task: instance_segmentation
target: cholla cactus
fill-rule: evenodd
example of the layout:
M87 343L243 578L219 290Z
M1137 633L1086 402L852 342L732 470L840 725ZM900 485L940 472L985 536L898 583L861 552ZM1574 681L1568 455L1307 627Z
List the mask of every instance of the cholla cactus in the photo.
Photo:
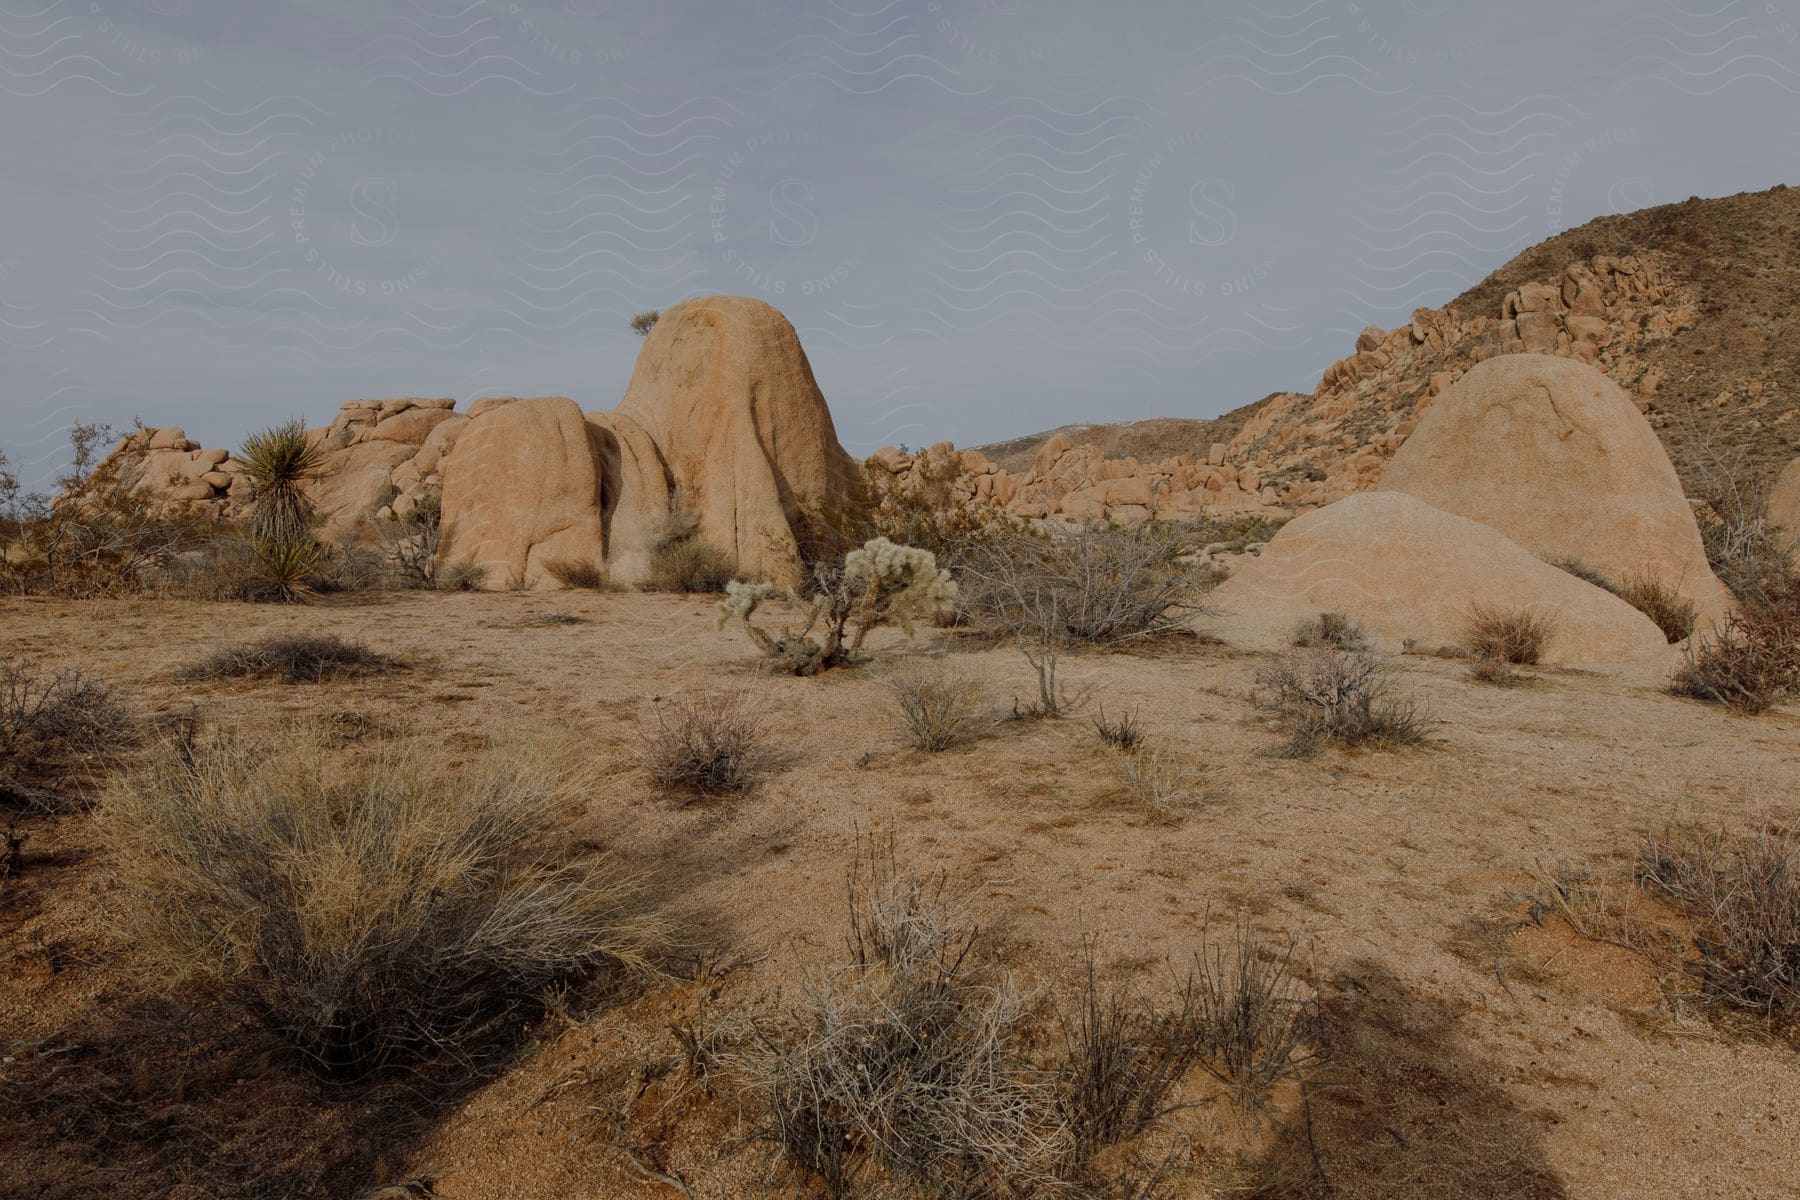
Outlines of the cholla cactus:
M718 605L720 627L734 619L741 620L754 644L770 659L773 668L806 676L851 661L871 630L890 623L913 635L913 618L947 612L955 600L957 586L948 570L939 569L931 552L875 538L847 554L840 568L817 567L805 625L798 629L784 628L774 637L751 620L760 603L776 594L773 584L733 582L727 586L727 598ZM815 628L822 630L823 643L811 636Z

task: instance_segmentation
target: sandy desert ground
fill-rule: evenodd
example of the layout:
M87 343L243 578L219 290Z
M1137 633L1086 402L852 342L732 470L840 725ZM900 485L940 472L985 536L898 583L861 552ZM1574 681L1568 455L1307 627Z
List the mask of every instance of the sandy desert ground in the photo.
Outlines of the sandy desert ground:
M1507 936L1493 923L1526 917L1547 876L1626 878L1640 837L1670 822L1800 821L1800 712L1744 717L1595 674L1541 670L1512 690L1473 684L1459 661L1407 656L1404 677L1436 721L1426 748L1275 758L1272 719L1251 702L1261 656L1195 637L1065 659L1065 680L1092 693L1088 710L1064 721L1002 721L976 743L933 756L903 746L875 675L883 658L943 650L981 671L998 712L1035 685L1020 654L946 631L880 636L875 664L814 679L768 677L738 630L717 630L709 597L560 594L400 594L290 608L164 601L0 600L0 655L79 665L114 684L141 710L258 728L327 719L356 737L423 737L469 750L522 733L572 738L591 784L568 825L570 844L605 843L646 866L697 945L720 946L735 968L686 971L570 1016L547 1017L504 1064L432 1099L334 1095L283 1070L277 1052L226 1014L145 994L118 928L119 891L88 815L30 820L27 864L0 894L7 1142L0 1191L13 1196L361 1194L370 1184L464 1200L676 1196L619 1153L617 1112L645 1161L701 1196L788 1195L791 1182L745 1134L729 1095L705 1098L653 1065L676 1053L668 1028L702 1011L773 1002L842 953L845 873L860 835L891 830L903 862L938 872L1028 993L1046 1006L1078 984L1088 935L1108 976L1161 996L1204 932L1245 914L1274 939L1291 930L1330 1031L1328 1055L1308 1068L1315 1141L1337 1194L1352 1196L1766 1197L1796 1194L1800 1091L1793 1047L1720 1029L1673 996L1680 987L1645 956L1577 936L1552 914ZM632 762L638 724L671 697L749 691L784 759L765 784L743 798L684 806L651 790ZM217 644L283 631L336 632L411 662L392 676L306 684L179 681L177 672ZM1194 780L1193 800L1174 823L1153 822L1128 803L1087 717L1130 709ZM1165 1118L1157 1145L1179 1148L1173 1195L1223 1195L1241 1160L1271 1139L1201 1104Z

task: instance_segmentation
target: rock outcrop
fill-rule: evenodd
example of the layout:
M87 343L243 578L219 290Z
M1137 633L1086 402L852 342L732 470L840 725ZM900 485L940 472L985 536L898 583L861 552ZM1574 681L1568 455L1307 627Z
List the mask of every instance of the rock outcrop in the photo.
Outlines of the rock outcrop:
M468 421L444 467L438 564L471 563L483 569L489 586L538 586L552 582L544 564L558 560L598 565L606 562L601 513L601 481L598 461L585 417L572 399L546 396L488 408Z
M1662 633L1646 616L1611 594L1546 563L1493 528L1441 510L1400 492L1373 492L1353 496L1295 519L1274 536L1258 556L1237 559L1233 575L1209 595L1209 627L1233 645L1269 650L1287 649L1296 624L1327 610L1348 615L1392 652L1412 641L1425 651L1462 644L1466 617L1477 603L1504 610L1528 610L1552 619L1555 628L1542 661L1551 664L1644 667L1648 672L1666 667L1672 653Z
M625 396L614 416L634 423L658 449L679 504L698 516L698 536L735 556L748 575L791 582L797 575L796 535L808 509L831 509L847 500L856 469L837 441L832 419L795 331L783 315L760 300L717 295L685 302L665 311L646 338Z
M1619 582L1648 578L1675 588L1695 605L1703 621L1721 619L1730 606L1729 595L1710 569L1693 512L1665 450L1640 412L1610 378L1578 360L1519 353L1485 361L1438 397L1386 468L1380 489L1407 493L1435 507L1488 525L1545 560L1576 560Z

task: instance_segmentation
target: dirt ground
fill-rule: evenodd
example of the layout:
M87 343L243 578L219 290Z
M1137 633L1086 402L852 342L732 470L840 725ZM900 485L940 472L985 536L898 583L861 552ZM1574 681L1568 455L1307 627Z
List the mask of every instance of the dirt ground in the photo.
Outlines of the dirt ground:
M1483 919L1526 912L1546 873L1626 873L1640 836L1672 822L1800 821L1800 712L1745 718L1597 675L1533 671L1530 686L1501 690L1469 682L1461 662L1407 657L1404 678L1438 722L1426 749L1272 757L1279 735L1251 698L1262 657L1191 639L1065 659L1066 682L1092 695L1085 712L1064 721L1002 721L974 745L930 756L902 745L874 665L808 680L760 675L742 631L716 630L709 598L563 593L387 596L290 608L160 601L0 600L0 655L81 666L118 687L140 710L264 728L318 717L473 746L521 732L573 736L591 770L591 792L569 836L618 846L647 863L697 943L729 947L715 965L538 1025L505 1062L428 1097L333 1096L300 1081L239 1017L145 990L114 920L121 901L89 815L26 819L25 865L0 891L1 1090L0 1194L16 1196L157 1196L427 1194L471 1200L677 1196L676 1178L696 1196L805 1194L747 1134L732 1097L674 1088L663 1062L677 1052L668 1030L708 1006L775 1002L843 949L844 879L859 835L889 830L913 870L938 871L1029 993L1047 1004L1078 984L1087 934L1109 975L1160 995L1204 933L1246 912L1270 936L1298 936L1303 975L1326 1011L1331 1052L1311 1069L1314 1143L1337 1194L1369 1196L1765 1197L1800 1194L1800 1060L1788 1044L1727 1033L1669 996L1674 985L1640 955L1573 936L1553 918L1508 938L1484 930ZM632 764L637 725L671 697L748 690L784 757L770 780L742 799L685 806L652 791ZM217 644L282 631L336 632L412 662L389 677L308 684L179 681L175 673ZM1176 824L1154 823L1127 802L1087 718L1130 709L1192 776L1195 799ZM1263 1143L1198 1107L1166 1117L1163 1142L1181 1149L1172 1195L1223 1195L1222 1157ZM1036 685L1019 653L928 630L878 640L877 659L947 648L981 671L1000 712Z

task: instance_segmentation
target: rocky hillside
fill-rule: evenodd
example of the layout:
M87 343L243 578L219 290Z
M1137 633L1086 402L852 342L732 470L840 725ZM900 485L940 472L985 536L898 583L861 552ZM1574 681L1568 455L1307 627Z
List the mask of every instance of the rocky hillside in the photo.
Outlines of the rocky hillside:
M1187 454L1204 459L1215 442L1226 445L1225 461L1254 468L1285 506L1310 507L1371 486L1431 398L1476 363L1498 354L1529 350L1593 362L1638 398L1694 495L1705 491L1711 466L1726 464L1760 487L1800 454L1800 190L1785 187L1713 200L1695 200L1592 221L1524 252L1443 309L1420 309L1406 326L1364 330L1352 355L1331 366L1311 394L1278 394L1209 421L1160 420L1062 429L980 449L1001 468L1025 472L1053 436L1096 446L1106 456L1165 462Z

